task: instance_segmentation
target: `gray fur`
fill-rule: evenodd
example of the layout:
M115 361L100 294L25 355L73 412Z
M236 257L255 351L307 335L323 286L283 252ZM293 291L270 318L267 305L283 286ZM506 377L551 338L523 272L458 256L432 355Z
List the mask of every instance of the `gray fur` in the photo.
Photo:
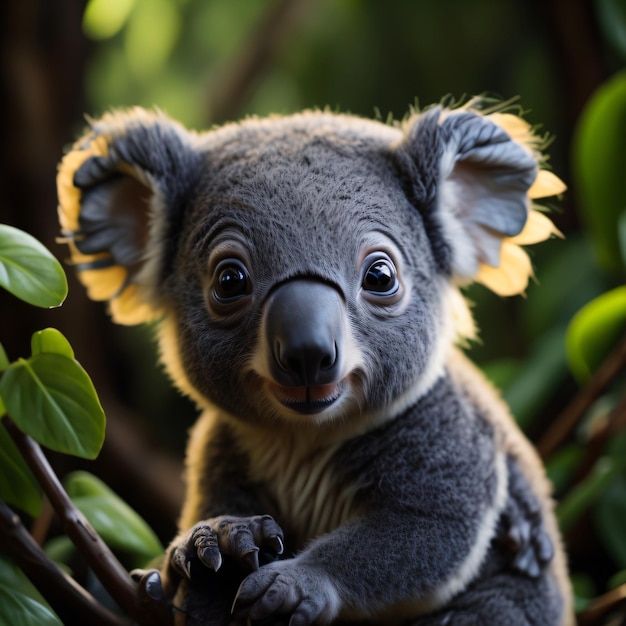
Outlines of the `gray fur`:
M447 113L437 107L408 121L403 129L340 115L313 113L241 122L197 136L144 113L112 116L94 126L95 135L114 132L108 156L88 159L75 174L75 185L83 190L82 245L84 252L111 251L118 263L132 267L131 280L146 288L143 297L163 315L161 336L163 359L177 385L196 400L204 412L191 435L188 460L189 494L164 572L166 586L188 610L187 624L227 624L233 598L235 622L251 618L296 625L351 620L367 623L564 625L572 623L564 559L541 466L493 391L455 351L450 295L455 274L466 275L478 261L498 262L499 244L494 234L515 235L524 227L528 209L526 193L536 174L536 159L492 122L470 111ZM233 299L220 296L220 271L233 259L247 281ZM131 217L124 213L125 202L112 206L121 186L128 185L128 165L143 187ZM388 294L371 290L365 280L372 262L382 262L382 270L398 274ZM270 515L276 520L260 531L259 515ZM456 203L460 193L472 201Z

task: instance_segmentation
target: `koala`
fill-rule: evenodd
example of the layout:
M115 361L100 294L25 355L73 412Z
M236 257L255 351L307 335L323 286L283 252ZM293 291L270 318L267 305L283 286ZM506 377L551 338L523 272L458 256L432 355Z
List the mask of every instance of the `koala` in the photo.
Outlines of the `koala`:
M323 111L242 120L204 133L191 132L159 112L134 109L109 113L94 121L63 159L58 172L59 218L73 264L92 299L108 301L112 318L123 325L156 321L161 360L176 386L196 402L201 413L190 434L186 462L187 491L177 536L167 550L161 577L179 624L410 624L416 626L497 624L554 626L574 624L565 556L554 515L551 490L540 461L499 396L459 347L475 334L473 322L460 288L477 281L502 296L523 293L533 269L522 247L559 233L533 201L562 193L564 184L543 166L542 143L520 117L505 109L487 109L474 99L462 107L433 106L392 124Z

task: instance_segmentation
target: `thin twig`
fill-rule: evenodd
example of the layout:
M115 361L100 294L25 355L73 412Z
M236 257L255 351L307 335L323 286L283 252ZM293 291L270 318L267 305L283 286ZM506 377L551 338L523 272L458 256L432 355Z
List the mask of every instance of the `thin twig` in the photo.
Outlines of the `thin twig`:
M4 502L0 501L0 548L26 575L44 597L64 623L83 623L95 626L121 626L127 623L100 604L84 589L56 565L39 546L25 528L20 519Z
M591 602L586 610L578 616L577 620L579 626L595 626L604 623L601 619L621 605L626 605L626 584L623 584L618 587L595 599Z
M19 430L11 420L5 417L3 421L7 429L50 501L68 536L76 546L89 566L103 585L126 614L142 624L150 623L147 619L146 608L140 605L136 585L124 568L79 510L74 506L37 443Z
M589 382L585 385L553 423L538 443L537 448L542 458L546 459L569 437L591 405L599 396L626 367L626 335L600 366Z

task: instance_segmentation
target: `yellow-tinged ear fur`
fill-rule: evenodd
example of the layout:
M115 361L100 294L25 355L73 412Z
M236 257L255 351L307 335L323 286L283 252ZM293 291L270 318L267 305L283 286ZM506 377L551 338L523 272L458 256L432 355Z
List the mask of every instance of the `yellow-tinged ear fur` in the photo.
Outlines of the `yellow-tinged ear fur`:
M510 237L502 237L500 252L499 265L495 266L485 262L481 263L475 280L502 296L516 295L524 292L533 273L531 262L527 254L520 246L534 244L548 239L553 236L563 236L551 220L530 201L562 194L566 190L566 186L558 177L548 170L540 170L527 193L529 210L527 220L521 232L517 235ZM520 144L534 155L539 164L541 160L539 149L540 139L533 135L529 124L521 118L512 114L495 112L486 117L504 129L513 141Z
M59 204L58 213L62 231L61 241L67 243L73 264L91 299L109 301L111 315L117 323L131 325L147 322L161 315L157 296L164 232L167 227L165 214L174 212L185 197L183 188L190 180L195 168L195 153L192 146L194 135L163 115L136 108L131 110L108 113L99 120L90 122L90 129L68 152L59 166L57 185Z
M458 108L433 107L411 117L404 123L405 137L399 148L398 157L402 165L405 182L412 201L421 212L429 226L437 262L442 270L450 274L453 285L460 287L479 281L498 294L505 296L523 293L532 274L532 266L527 255L520 246L535 243L560 234L549 219L532 204L534 200L562 193L566 188L555 175L542 168L545 160L541 153L545 140L534 135L529 124L521 118L500 108L484 109L481 99L475 99Z

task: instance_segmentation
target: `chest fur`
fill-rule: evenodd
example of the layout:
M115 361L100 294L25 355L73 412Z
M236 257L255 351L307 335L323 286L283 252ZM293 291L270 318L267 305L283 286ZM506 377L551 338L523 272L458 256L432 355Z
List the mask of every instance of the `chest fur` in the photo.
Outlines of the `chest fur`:
M336 460L339 444L314 445L305 437L281 436L273 437L255 438L254 446L244 443L249 456L251 476L260 484L268 500L267 504L290 533L298 549L308 540L331 531L359 513L359 509L356 500L357 484L340 479L337 471Z

